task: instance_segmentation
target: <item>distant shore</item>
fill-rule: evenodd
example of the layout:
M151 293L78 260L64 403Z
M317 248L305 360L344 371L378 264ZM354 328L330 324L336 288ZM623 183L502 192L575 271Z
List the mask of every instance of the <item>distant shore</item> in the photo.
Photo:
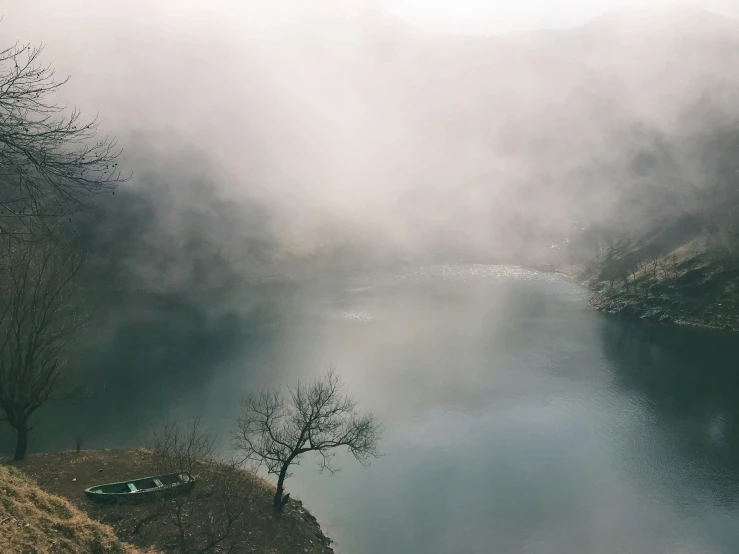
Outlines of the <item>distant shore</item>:
M622 291L611 293L607 291L599 292L595 291L588 304L592 309L611 315L644 321L653 324L729 332L739 332L739 313L733 308L725 309L719 304L696 313L685 308L680 298L667 294L644 299Z
M648 294L636 293L623 286L611 288L605 283L597 281L584 275L583 269L575 266L566 266L554 264L533 264L526 267L534 270L554 275L566 281L587 289L592 293L587 305L595 310L606 314L644 322L655 325L670 326L728 332L739 332L739 306L732 303L708 303L698 309L687 305L678 287L661 287L657 284L653 286L653 293Z

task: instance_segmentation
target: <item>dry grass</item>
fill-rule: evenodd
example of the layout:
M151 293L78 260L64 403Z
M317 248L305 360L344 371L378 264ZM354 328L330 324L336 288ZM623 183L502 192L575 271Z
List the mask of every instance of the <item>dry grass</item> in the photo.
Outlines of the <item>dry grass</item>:
M123 543L117 539L109 527L93 521L85 514L63 499L49 494L41 490L14 467L0 465L0 552L10 554L60 554L64 553L87 554L139 554L143 551Z
M101 505L90 502L83 493L84 489L94 485L158 474L152 452L145 450L112 450L84 451L79 453L73 451L33 455L16 465L46 491L60 496L95 520L108 524L119 539L143 549L152 548L165 552L174 552L171 546L172 524L162 516L151 517L157 509L152 503ZM246 542L236 551L277 554L328 554L332 552L329 539L324 536L315 518L305 510L300 501L291 499L282 515L276 515L272 507L273 485L249 472L243 472L240 487L249 499L249 508L244 521ZM210 490L209 475L214 468L207 466L198 468L196 475L199 479L192 493L204 509L212 509L217 513L219 500Z

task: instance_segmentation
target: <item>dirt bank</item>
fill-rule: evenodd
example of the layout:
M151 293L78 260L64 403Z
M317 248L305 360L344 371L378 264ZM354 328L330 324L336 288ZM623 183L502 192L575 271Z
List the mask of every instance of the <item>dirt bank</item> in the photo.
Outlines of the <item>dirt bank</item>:
M154 507L149 503L102 505L92 503L84 496L83 489L95 485L157 474L151 452L144 450L100 450L98 451L64 452L33 455L14 465L37 483L41 489L65 499L92 519L110 526L119 539L140 548L151 548L165 552L174 552L171 543L173 529L164 516L152 516ZM280 516L276 515L272 508L272 485L248 472L243 472L239 486L249 501L248 513L244 519L246 548L242 551L277 554L331 554L330 539L325 537L314 517L307 512L299 500L293 498ZM209 496L207 477L209 467L200 470L204 477L193 492L200 487L198 502L218 502Z

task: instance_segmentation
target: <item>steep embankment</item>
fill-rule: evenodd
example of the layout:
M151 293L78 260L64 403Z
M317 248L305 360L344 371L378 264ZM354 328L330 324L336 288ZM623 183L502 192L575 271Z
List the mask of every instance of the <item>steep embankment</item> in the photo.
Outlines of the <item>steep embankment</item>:
M586 272L587 283L595 292L590 304L593 308L611 314L640 319L655 323L702 327L739 332L739 258L732 252L717 246L712 236L702 233L681 244L664 246L651 241L624 251L622 255L599 265L597 271Z
M291 499L280 516L276 515L272 508L273 486L249 472L241 471L227 483L218 477L219 463L209 462L199 466L194 472L199 480L187 499L183 528L193 546L210 541L225 530L228 519L243 506L246 511L230 525L229 536L212 552L227 551L233 542L236 551L282 554L304 553L311 554L331 554L330 539L325 536L316 520L297 499ZM41 488L63 498L93 519L109 525L117 537L140 548L152 548L164 552L176 552L179 532L171 512L161 513L161 504L150 502L102 505L89 502L82 491L89 486L158 474L153 452L145 450L100 450L96 451L66 452L33 455L17 465L21 470L36 481Z
M10 554L14 553L55 554L69 553L80 554L139 554L152 551L140 550L119 541L109 527L93 521L83 512L74 507L66 500L43 491L14 467L0 465L0 552Z

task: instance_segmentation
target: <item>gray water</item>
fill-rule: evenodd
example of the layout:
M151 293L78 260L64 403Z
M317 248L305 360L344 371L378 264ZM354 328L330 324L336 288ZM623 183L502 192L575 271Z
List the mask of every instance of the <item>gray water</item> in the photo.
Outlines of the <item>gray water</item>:
M35 450L69 449L80 434L89 448L138 446L150 440L151 432L167 418L200 416L219 433L221 448L228 450L229 432L242 396L267 384L283 384L319 373L328 365L336 365L361 406L382 417L386 431L381 446L384 456L365 469L346 456L338 457L341 473L321 476L312 460L305 460L288 482L288 490L307 504L341 552L356 554L395 553L690 554L739 553L739 366L737 338L702 332L653 328L592 313L585 305L588 292L550 276L520 269L490 266L437 266L417 270L304 283L277 283L185 297L155 296L121 298L77 362L98 383L98 394L81 402L48 406L41 414L30 445Z

